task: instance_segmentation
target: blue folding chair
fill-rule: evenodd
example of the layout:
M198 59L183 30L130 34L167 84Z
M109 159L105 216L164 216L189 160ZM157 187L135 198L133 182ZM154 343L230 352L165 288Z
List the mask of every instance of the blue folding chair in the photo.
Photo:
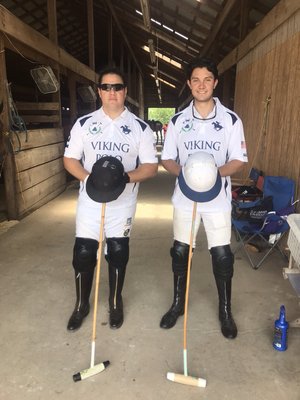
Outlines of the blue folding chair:
M232 224L235 231L238 244L233 253L243 250L253 269L258 269L266 259L274 250L278 250L283 257L287 258L279 245L279 243L288 231L289 227L287 220L287 216L295 212L295 205L294 201L295 185L294 181L285 177L275 176L265 176L263 186L263 197L252 201L244 202L246 201L233 200L232 207Z

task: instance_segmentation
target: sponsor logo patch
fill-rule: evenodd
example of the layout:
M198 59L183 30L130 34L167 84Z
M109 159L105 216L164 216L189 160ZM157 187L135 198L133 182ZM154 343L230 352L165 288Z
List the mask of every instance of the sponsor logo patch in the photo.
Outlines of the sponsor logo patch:
M101 128L102 123L100 122L94 121L96 122L92 122L89 127L89 133L93 135L95 135L102 132L102 126Z

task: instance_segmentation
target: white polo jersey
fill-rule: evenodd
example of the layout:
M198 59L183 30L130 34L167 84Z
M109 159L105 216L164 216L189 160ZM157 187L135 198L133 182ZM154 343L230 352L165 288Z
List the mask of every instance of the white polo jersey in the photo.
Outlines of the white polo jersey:
M188 107L182 111L174 115L169 122L161 158L165 160L171 159L183 166L190 155L196 152L202 151L207 152L213 155L217 166L219 167L232 160L248 161L242 122L238 116L232 111L223 106L217 98L214 98L215 106L212 112L203 120L195 108L192 101ZM229 211L231 208L231 182L230 177L222 177L222 189L219 195L210 202L198 203L197 208L199 212L216 212ZM183 195L176 180L175 188L172 199L174 207L179 209L190 210L192 209L193 202Z
M125 172L133 170L137 168L139 164L148 163L157 163L155 139L152 131L146 123L137 117L126 108L119 117L113 120L103 112L103 107L93 112L78 119L71 130L64 153L65 157L74 158L82 161L83 166L87 171L91 172L94 163L100 158L106 156L112 156L118 158L124 166ZM128 207L132 205L136 202L139 184L137 183L128 183L119 198L114 201L107 203L107 208L113 208ZM95 202L86 194L83 182L81 182L79 200L84 200L92 207L94 202L95 208L100 204ZM85 199L80 199L83 195Z

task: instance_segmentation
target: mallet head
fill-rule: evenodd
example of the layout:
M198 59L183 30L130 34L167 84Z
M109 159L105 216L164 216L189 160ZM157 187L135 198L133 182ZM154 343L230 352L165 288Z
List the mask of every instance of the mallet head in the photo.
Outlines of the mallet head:
M103 371L107 368L110 363L109 361L105 361L105 362L98 364L90 368L84 370L73 375L73 378L74 382L80 381L86 379L99 373Z
M206 387L206 380L202 378L198 378L189 376L186 376L181 374L177 374L170 372L168 372L167 375L167 379L173 382L179 383L187 385L195 386L200 387Z

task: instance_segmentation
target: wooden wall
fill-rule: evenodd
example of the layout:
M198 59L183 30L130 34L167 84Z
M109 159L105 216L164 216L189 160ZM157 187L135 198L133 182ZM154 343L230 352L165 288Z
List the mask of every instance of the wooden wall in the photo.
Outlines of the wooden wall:
M25 132L16 133L12 135L12 142L15 153L16 176L18 216L21 218L36 209L45 204L63 192L66 186L66 176L63 164L64 142L63 129L37 129L27 131L27 137Z
M237 63L236 85L235 92L235 110L243 120L248 150L249 163L244 172L245 179L252 165L262 170L266 175L282 175L296 180L298 196L300 195L300 158L299 154L300 150L300 11L298 11L266 37L242 58Z

